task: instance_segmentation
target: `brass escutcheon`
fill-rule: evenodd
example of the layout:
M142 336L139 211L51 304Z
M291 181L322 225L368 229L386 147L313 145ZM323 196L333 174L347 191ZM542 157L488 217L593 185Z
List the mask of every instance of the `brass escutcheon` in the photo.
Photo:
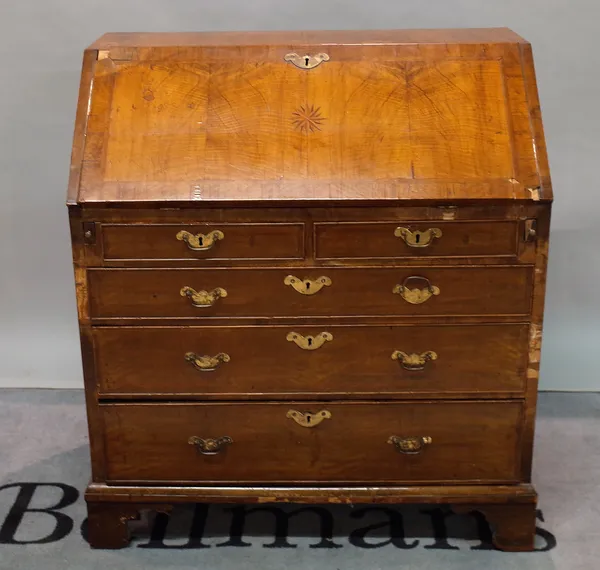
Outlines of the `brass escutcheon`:
M418 454L422 452L425 446L432 443L432 438L428 436L420 437L408 436L410 437L402 437L391 435L387 441L388 444L393 444L398 452L406 454Z
M330 419L333 415L327 410L322 410L316 413L306 412L302 412L291 409L287 411L286 417L293 420L302 427L311 428L315 427L321 423L325 419Z
M287 334L286 339L291 342L293 342L299 347L304 350L315 350L321 347L325 342L333 340L333 335L328 332L322 332L314 336L309 335L305 336L293 331Z
M285 55L284 60L291 63L300 69L309 70L314 68L330 59L327 53L318 53L313 56L306 54L302 56L294 52Z
M195 446L199 453L205 455L215 455L223 451L226 445L229 445L233 443L232 437L226 436L213 439L214 438L208 438L204 439L197 436L191 436L188 440L188 444Z
M214 356L206 356L208 355L201 356L193 352L186 352L184 359L189 362L198 370L204 372L213 371L222 363L226 363L230 361L230 357L228 354L221 352Z
M396 284L393 289L393 294L400 294L404 300L412 304L420 304L425 302L434 295L440 295L440 289L436 286L432 285L428 279L418 276L408 276L402 284ZM410 289L407 285L409 281L419 280L424 282L428 285L423 289L416 288Z
M433 242L434 238L440 238L442 235L442 231L438 228L431 228L424 231L416 230L412 231L408 228L404 227L397 227L394 232L394 235L401 238L409 247L420 248L428 247Z
M432 351L427 351L420 354L414 353L410 354L397 350L392 353L391 358L398 361L404 369L412 371L419 371L424 369L426 363L437 359L438 355Z
M183 230L176 233L176 240L183 241L187 244L188 248L194 251L203 251L210 250L219 240L223 240L225 236L223 232L219 230L214 230L206 234L199 233L195 234Z
M325 286L329 286L332 284L332 280L326 276L321 276L314 280L306 278L302 280L292 275L287 275L284 280L284 285L290 285L298 292L304 295L313 295L317 293Z
M218 287L209 292L205 290L198 291L185 285L180 291L180 295L183 297L187 297L191 300L194 307L205 308L212 306L220 298L227 296L227 291L220 287Z

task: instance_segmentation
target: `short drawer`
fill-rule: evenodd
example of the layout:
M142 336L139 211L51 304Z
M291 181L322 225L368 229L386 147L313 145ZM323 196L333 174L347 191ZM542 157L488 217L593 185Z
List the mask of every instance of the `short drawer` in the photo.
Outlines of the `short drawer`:
M93 329L96 366L100 396L116 397L123 395L188 396L222 398L317 398L327 396L360 398L401 397L423 398L523 396L527 355L528 324L499 324L490 325L323 326L153 327L97 327Z
M273 223L269 224L251 223L216 223L191 225L157 224L138 225L118 224L102 224L103 253L105 260L178 260L185 261L220 260L253 260L304 259L304 224Z
M420 257L515 257L518 252L519 221L496 221L464 222L460 221L398 222L342 222L316 223L314 227L315 237L315 253L317 259L390 259Z
M107 462L107 478L109 482L189 483L196 482L246 483L253 482L322 482L404 483L457 481L478 483L515 482L518 478L522 407L520 402L475 402L382 403L378 404L315 402L215 404L104 404L100 406L105 426L105 446Z
M323 316L371 316L490 315L524 315L529 313L531 300L532 268L528 266L470 266L341 269L337 268L243 269L93 269L88 272L90 288L90 309L92 318L121 318L125 317L170 318Z

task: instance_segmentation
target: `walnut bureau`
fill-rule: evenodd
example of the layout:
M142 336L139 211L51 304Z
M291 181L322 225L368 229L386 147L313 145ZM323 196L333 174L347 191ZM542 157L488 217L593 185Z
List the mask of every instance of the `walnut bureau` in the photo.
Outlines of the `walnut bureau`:
M92 479L86 493L92 547L119 548L129 541L127 521L145 509L164 510L179 502L445 503L458 512L481 510L492 527L498 549L531 550L534 543L536 495L530 481L552 193L530 44L508 29L324 32L107 34L85 51L75 131L68 195L92 463Z

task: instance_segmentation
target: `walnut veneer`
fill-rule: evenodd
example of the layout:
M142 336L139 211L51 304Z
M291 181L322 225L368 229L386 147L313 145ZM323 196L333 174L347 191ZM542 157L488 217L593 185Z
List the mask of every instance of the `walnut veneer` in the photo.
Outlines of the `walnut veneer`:
M107 34L85 51L68 194L92 461L92 480L87 491L90 545L115 549L128 543L127 521L144 509L167 510L177 502L433 502L486 513L499 549L526 550L533 548L536 496L530 480L552 194L530 45L508 29L355 32Z

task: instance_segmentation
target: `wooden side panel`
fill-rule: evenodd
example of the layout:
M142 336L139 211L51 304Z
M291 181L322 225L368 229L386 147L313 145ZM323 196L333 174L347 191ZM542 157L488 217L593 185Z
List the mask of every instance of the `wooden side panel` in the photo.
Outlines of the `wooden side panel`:
M551 200L553 195L547 151L542 120L540 103L535 73L532 49L531 44L524 44L520 46L523 75L528 105L531 129L532 144L537 164L537 169L541 185L539 199Z
M89 49L84 52L78 99L74 130L70 169L67 193L67 205L75 205L78 198L80 178L85 145L88 115L88 107L91 95L94 67L96 63L97 51Z
M515 45L507 49L501 63L504 74L505 92L510 113L509 118L510 131L512 135L513 157L513 165L515 172L515 176L526 188L530 188L530 198L539 198L535 191L540 185L540 173L538 169L537 156L538 151L534 133L531 127L531 112L529 107L523 68L522 67L519 46ZM546 152L542 148L541 152Z
M544 311L549 245L550 223L551 211L549 206L537 206L537 237L536 262L529 341L527 379L526 403L524 421L524 432L522 452L522 480L528 483L531 479L531 470L533 454L533 449L538 388L541 354Z
M98 405L98 381L89 311L89 296L86 262L86 249L80 208L73 206L69 206L69 217L74 267L76 299L78 314L81 352L90 448L90 454L93 482L105 481L104 424Z
M85 200L85 196L103 187L104 182L104 173L110 128L110 117L115 77L113 71L112 60L104 59L95 64L91 96L87 108L88 118L78 200L81 204Z

